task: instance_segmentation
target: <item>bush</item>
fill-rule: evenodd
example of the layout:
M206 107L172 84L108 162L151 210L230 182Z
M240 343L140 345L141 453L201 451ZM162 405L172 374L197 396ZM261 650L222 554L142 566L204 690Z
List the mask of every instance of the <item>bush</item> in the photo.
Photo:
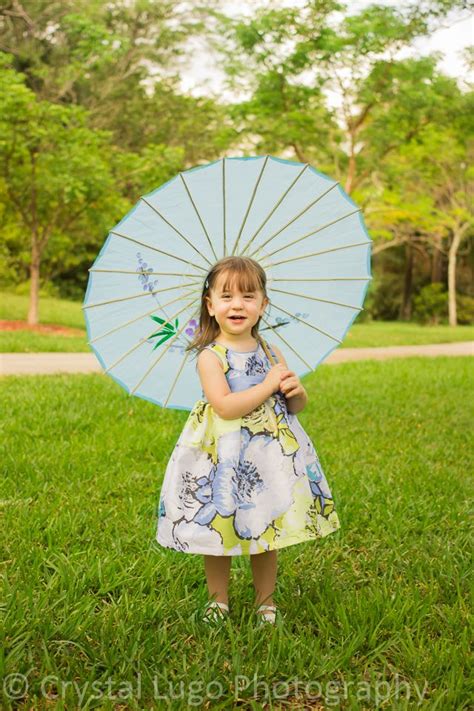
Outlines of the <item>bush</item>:
M436 325L448 322L448 294L443 283L439 282L435 282L425 286L420 290L419 294L414 297L413 306L413 317L418 323L425 324Z
M384 321L394 321L398 320L401 301L400 286L400 279L399 275L390 273L384 274L373 273L372 277L366 297L364 308L371 320Z
M456 300L457 306L457 323L460 325L470 325L474 324L474 298L470 296L466 295L458 295Z
M10 260L8 251L5 245L0 244L0 290L11 289L18 283L18 274L15 267Z
M60 295L59 290L53 283L49 281L40 282L39 297L52 297L59 298ZM11 292L20 295L24 295L29 296L30 292L30 280L22 282L10 289Z
M414 306L413 317L419 323L435 325L440 324L449 323L448 292L445 287L441 282L435 282L422 288L419 293L414 299ZM468 295L462 294L456 294L457 318L458 325L470 325L474 323L474 298Z

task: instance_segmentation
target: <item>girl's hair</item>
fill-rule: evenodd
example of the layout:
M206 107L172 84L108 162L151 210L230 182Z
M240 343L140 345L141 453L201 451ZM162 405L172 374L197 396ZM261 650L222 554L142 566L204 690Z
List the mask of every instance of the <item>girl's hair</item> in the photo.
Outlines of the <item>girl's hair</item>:
M267 299L266 286L266 273L259 263L249 257L243 256L227 256L215 263L204 281L201 297L201 308L198 328L192 341L186 346L185 351L197 350L199 352L216 338L220 330L219 326L214 317L209 314L206 302L206 298L214 287L220 275L225 273L226 277L223 287L228 290L236 281L239 288L244 292L260 290ZM251 334L259 341L258 327L261 319L259 318L257 322L252 328Z

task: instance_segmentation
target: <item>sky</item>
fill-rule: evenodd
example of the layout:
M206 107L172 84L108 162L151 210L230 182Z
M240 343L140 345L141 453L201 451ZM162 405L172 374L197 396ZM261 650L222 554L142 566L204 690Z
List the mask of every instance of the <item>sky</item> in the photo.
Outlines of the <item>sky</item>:
M402 51L398 56L402 58L411 55L426 55L434 51L440 51L444 56L438 64L440 70L451 76L462 77L467 73L462 61L461 54L462 49L474 43L474 16L465 11L445 20L442 24L450 26L440 29L430 36L415 41L410 49ZM192 42L193 64L181 72L181 89L195 96L216 95L227 101L234 101L244 98L224 88L223 83L225 76L216 64L216 57L207 51L202 41L198 39ZM224 3L225 11L230 17L239 14L251 15L255 6L266 6L265 0L256 1L240 0L239 4L232 2ZM373 3L373 0L353 0L349 3L351 15ZM280 6L303 6L306 0L280 0ZM332 91L328 98L330 103L336 108L340 103L337 95ZM378 3L390 6L401 5L400 0L378 0Z

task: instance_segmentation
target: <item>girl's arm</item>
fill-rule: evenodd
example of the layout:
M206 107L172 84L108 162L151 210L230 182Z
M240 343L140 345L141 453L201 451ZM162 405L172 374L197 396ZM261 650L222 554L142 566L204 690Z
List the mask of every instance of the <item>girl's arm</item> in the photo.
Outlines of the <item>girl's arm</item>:
M272 389L268 382L261 382L241 392L232 393L228 385L221 362L216 355L209 350L204 350L199 353L197 360L197 365L202 388L207 399L212 406L217 415L223 419L236 419L244 416L260 405L272 395Z

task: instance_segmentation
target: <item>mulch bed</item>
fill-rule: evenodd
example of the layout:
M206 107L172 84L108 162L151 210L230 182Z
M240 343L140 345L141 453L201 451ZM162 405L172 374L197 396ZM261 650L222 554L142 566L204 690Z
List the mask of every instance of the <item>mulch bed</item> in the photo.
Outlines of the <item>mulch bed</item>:
M61 325L51 324L47 324L29 325L26 321L18 320L0 320L0 331L26 331L49 335L53 334L61 336L85 336L85 330L76 328L72 328Z

